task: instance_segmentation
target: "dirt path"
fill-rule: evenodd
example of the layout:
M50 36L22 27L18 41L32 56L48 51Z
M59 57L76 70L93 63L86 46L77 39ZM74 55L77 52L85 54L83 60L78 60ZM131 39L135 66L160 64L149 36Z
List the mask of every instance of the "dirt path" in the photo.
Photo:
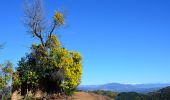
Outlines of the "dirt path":
M57 97L59 99L51 98L47 100L112 100L114 99L109 99L111 98L105 96L99 95L93 93L83 92L75 92L73 96L69 97L64 97L64 96L59 98ZM19 96L17 92L14 92L12 95L12 99L10 100L21 100L21 96Z
M111 100L111 99L105 96L99 95L92 93L80 92L76 92L72 97L67 100Z

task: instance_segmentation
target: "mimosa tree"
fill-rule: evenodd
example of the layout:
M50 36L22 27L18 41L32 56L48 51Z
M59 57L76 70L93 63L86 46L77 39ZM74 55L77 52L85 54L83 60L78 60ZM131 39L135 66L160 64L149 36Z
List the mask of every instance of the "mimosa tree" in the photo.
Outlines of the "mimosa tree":
M25 11L25 24L27 27L29 33L34 37L40 41L38 44L32 44L31 48L31 52L26 54L26 56L21 58L21 60L19 61L17 70L14 75L13 80L13 85L14 89L18 90L21 89L22 95L27 94L29 90L30 91L34 93L37 90L41 90L48 93L60 93L71 94L80 83L81 82L82 68L82 58L80 53L78 52L70 51L63 47L59 41L59 40L56 34L54 34L57 29L65 24L65 21L62 13L58 12L55 12L52 23L49 25L46 21L44 17L43 12L42 0L34 0L32 4L31 5L27 5Z

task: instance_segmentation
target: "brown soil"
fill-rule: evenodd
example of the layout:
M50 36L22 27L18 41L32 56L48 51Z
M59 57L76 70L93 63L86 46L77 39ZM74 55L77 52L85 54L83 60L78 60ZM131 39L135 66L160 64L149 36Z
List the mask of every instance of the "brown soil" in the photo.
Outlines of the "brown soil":
M112 100L110 98L105 96L99 95L92 93L80 92L76 92L73 96L68 98L67 100Z
M54 94L50 96L49 96L48 100L115 100L113 99L108 98L110 97L95 94L94 93L82 92L75 92L73 96L69 97L61 95L60 96L56 94ZM20 98L22 98L17 92L17 91L13 93L12 98L11 100L23 100ZM39 96L35 96L38 97L42 97L40 94Z

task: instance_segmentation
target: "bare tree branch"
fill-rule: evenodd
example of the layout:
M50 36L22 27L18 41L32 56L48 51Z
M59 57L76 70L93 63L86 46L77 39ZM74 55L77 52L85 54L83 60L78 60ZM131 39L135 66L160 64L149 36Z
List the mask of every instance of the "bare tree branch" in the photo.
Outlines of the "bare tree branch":
M59 12L55 12L55 13L52 25L48 35L48 40L50 40L52 35L56 28L58 28L63 25L64 25L64 18L63 14Z
M28 29L28 32L34 37L36 37L40 39L42 45L45 46L44 43L45 39L44 41L43 34L46 28L45 25L44 11L43 8L42 0L33 0L33 2L31 3L25 3L24 13L25 15L25 22L24 22Z
M50 38L55 29L56 25L54 22L53 24L49 34L49 36Z
M32 1L30 4L30 0L27 1L29 2L27 3L25 3L24 7L24 11L25 17L24 22L27 28L28 28L28 32L34 37L38 38L40 41L42 45L42 46L46 47L46 42L51 40L52 34L54 34L54 31L61 26L64 25L64 18L62 13L58 12L55 13L54 18L52 22L51 27L47 27L49 28L47 29L46 25L49 26L51 26L47 24L44 16L44 12L42 0L31 0Z

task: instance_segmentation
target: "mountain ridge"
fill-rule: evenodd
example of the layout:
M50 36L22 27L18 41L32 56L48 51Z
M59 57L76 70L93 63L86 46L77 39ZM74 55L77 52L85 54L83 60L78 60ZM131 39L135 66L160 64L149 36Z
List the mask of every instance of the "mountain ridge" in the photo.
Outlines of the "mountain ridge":
M104 90L118 92L135 92L142 93L146 93L158 90L165 87L170 86L170 83L154 83L138 84L129 84L113 83L107 83L109 84L97 85L82 85L78 86L77 90L78 88L78 90L89 91L100 90Z

